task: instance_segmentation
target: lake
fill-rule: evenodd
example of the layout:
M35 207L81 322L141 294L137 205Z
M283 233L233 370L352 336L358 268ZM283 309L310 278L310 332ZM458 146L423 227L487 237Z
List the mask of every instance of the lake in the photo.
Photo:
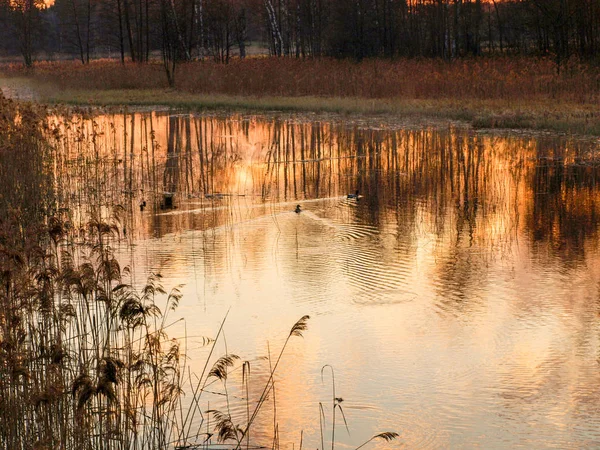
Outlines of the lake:
M370 448L576 448L600 446L600 312L599 279L600 165L598 140L540 133L474 131L464 126L406 123L383 117L354 118L331 115L180 114L149 112L55 116L48 121L56 136L55 184L58 188L58 207L67 208L81 225L97 210L107 215L117 205L122 206L121 241L116 245L120 263L131 266L133 283L141 287L150 273L160 273L165 290L180 285L183 296L178 309L170 315L169 333L184 342L189 373L201 373L211 350L206 338L214 338L225 316L223 331L211 359L229 352L240 356L226 384L214 382L203 396L203 409L230 410L235 422L246 423L247 407L241 362L250 361L250 397L257 400L293 324L304 315L311 316L302 337L291 337L275 375L275 388L259 417L253 440L270 447L275 434L282 449L321 447L320 420L324 425L324 447L331 446L332 398L337 397L335 439L337 448L355 448L378 432L396 431L401 437L390 444L377 439ZM208 415L193 422L202 431L210 431L213 424Z

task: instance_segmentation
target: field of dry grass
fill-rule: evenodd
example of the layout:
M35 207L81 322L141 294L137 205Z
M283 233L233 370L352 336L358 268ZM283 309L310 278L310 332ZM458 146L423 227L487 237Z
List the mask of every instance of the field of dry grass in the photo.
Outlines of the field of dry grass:
M342 112L412 114L466 120L479 127L522 127L600 134L600 70L596 67L573 60L558 73L553 62L549 59L507 58L471 59L448 62L437 60L366 60L360 63L329 59L309 60L258 58L233 61L229 66L206 61L178 65L175 90L168 89L166 77L160 64L122 64L112 61L97 61L85 66L75 62L38 63L33 71L27 72L19 66L4 66L0 69L7 77L25 77L40 88L41 100L63 103L110 105L163 105L194 108L221 107L232 108L306 110Z

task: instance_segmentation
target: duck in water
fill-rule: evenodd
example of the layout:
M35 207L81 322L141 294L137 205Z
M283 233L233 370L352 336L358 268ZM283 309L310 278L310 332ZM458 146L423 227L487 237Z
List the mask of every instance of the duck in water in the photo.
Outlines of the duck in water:
M298 214L302 211L300 205L297 205L294 211L294 212Z
M348 194L347 197L349 199L354 199L358 200L359 198L359 190L356 190L354 194Z

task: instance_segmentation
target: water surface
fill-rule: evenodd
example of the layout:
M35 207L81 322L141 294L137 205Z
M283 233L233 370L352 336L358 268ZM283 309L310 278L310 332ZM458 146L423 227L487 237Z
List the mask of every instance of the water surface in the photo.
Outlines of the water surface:
M214 336L224 315L226 344L219 342L218 353L232 352L251 362L252 399L257 397L266 380L269 354L273 363L293 323L306 313L312 317L303 338L293 338L278 368L275 396L264 409L255 436L268 446L276 428L280 445L289 449L298 447L302 430L304 447L320 448L319 401L326 416L325 447L331 436L332 369L350 434L337 411L336 447L354 448L380 431L397 431L402 437L392 444L372 443L371 447L442 448L575 448L600 446L599 296L598 227L600 216L598 141L560 136L511 132L492 134L459 127L405 127L386 119L353 120L336 117L216 115L140 113L51 119L59 134L55 177L61 193L60 204L71 209L82 223L97 209L107 214L116 204L124 207L120 260L132 266L134 282L141 286L150 272L161 272L166 289L182 284L183 299L170 332L185 340L191 371L201 372L208 353L203 337ZM227 382L232 416L244 424L246 410L239 368ZM213 384L208 407L226 409L223 385ZM358 189L361 198L347 198Z

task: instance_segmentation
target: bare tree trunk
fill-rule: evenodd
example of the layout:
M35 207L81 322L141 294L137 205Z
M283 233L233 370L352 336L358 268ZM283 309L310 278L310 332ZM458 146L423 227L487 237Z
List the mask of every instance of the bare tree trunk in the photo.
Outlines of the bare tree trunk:
M496 16L498 26L499 40L500 52L503 53L503 38L504 34L503 29L503 24L501 20L498 6L497 1L498 0L492 0Z
M87 5L87 19L86 46L86 63L89 63L90 59L90 52L91 30L91 19L92 11L91 0L88 0Z
M128 0L124 0L124 15L126 26L128 38L130 53L131 59L134 63L136 60L134 45L131 25L130 18L129 9L129 5Z
M453 57L459 56L460 52L460 20L461 8L462 0L454 0L454 27L453 31L454 37L453 47L451 53Z
M481 24L483 15L482 10L481 0L476 0L475 6L476 4L475 22L476 20L475 27L475 35L474 39L475 43L475 55L479 55L481 52Z
M124 64L125 62L125 58L124 37L122 21L122 13L121 0L116 0L117 6L117 10L119 26L119 43L120 47L121 63Z
M170 0L169 4L171 9L172 19L175 29L177 35L177 39L183 50L185 55L185 60L191 60L191 56L180 29L176 11L175 6L174 0Z
M24 5L22 11L18 12L20 16L19 25L20 48L24 59L25 66L29 68L33 66L33 48L32 43L33 39L34 17L35 9L34 0L26 0Z
M246 45L247 29L246 12L245 8L242 8L239 14L236 18L235 23L235 36L239 49L239 53L240 59L246 58Z
M192 0L191 5L190 11L191 11L189 19L189 30L187 44L187 48L189 49L190 55L193 58L194 53L195 37L197 30L196 26L197 20L196 18L197 10L196 4L197 0Z
M170 87L174 87L175 83L175 72L177 60L177 43L176 39L173 35L173 28L170 8L167 2L170 0L161 0L161 14L162 36L162 54L163 64L167 78L168 83Z
M143 26L144 22L143 5L142 0L136 0L134 10L136 14L135 16L136 24L137 55L140 62L143 62L145 53L144 50L144 43L143 34L144 28Z
M296 10L296 19L295 24L296 28L295 37L295 55L298 59L301 55L304 56L303 39L300 37L303 35L301 18L301 14L300 3L297 3Z
M204 51L205 44L204 17L204 7L203 0L196 0L195 7L195 22L194 27L196 30L196 43L198 59L203 59L205 54Z
M146 43L145 54L145 61L147 62L149 61L150 49L150 34L149 13L149 0L145 0L145 13L146 15L145 20L146 18L145 25L145 39Z
M231 41L230 36L231 34L230 29L229 22L227 22L226 27L225 52L226 51L225 63L228 64L229 62L230 55Z
M82 64L86 64L84 53L84 49L78 17L77 7L76 0L71 0L71 3L73 11L73 19L75 24L75 28L77 41L80 57Z
M270 0L264 0L265 6L267 11L271 33L273 41L274 53L277 56L281 56L283 49L283 41L280 30L276 15L275 10Z

